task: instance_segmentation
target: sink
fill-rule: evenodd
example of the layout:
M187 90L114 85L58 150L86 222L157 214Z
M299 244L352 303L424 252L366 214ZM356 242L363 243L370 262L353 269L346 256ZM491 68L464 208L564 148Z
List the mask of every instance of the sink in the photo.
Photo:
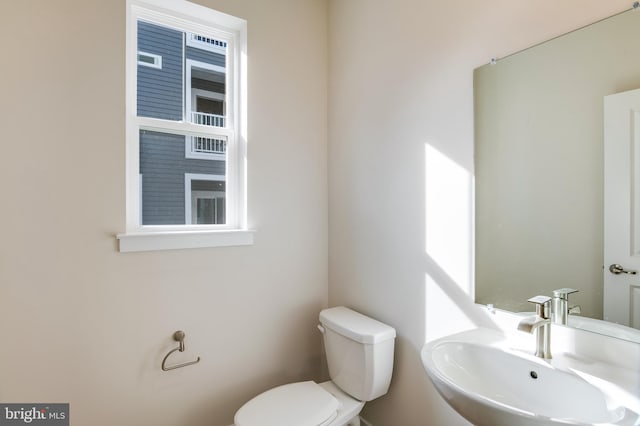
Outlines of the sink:
M587 380L591 377L571 368L566 368L567 360L558 360L562 368L520 350L510 348L498 338L485 332L484 339L477 339L478 333L470 339L468 333L456 338L439 339L426 345L422 352L422 362L437 390L452 407L475 425L535 425L636 424L637 414L627 409L595 384L598 380Z

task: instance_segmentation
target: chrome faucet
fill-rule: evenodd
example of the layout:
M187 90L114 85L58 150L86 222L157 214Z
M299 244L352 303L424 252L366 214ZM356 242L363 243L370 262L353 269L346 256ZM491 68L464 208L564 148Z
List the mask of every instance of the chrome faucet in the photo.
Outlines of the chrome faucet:
M550 305L551 297L538 295L527 301L536 304L536 315L523 319L518 325L518 330L530 333L534 333L536 337L536 347L535 356L546 359L551 359L550 340L551 324L550 315Z
M568 321L568 313L580 313L580 306L568 307L569 295L579 291L572 288L562 288L553 291L552 312L552 321L556 324L566 325Z

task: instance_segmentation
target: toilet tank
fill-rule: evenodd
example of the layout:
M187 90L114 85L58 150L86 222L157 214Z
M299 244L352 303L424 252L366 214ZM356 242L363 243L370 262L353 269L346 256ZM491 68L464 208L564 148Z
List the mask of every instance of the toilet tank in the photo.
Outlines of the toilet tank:
M361 401L370 401L387 393L392 375L393 366L395 329L387 325L345 307L336 307L322 310L319 316L329 371L332 382L353 397Z

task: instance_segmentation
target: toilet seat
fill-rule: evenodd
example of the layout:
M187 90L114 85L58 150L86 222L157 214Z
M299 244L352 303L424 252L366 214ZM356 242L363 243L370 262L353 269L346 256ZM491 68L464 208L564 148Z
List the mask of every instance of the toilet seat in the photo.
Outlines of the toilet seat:
M311 381L283 385L266 391L247 402L237 411L234 421L236 426L321 426L328 425L336 416L340 404L336 398L316 383Z

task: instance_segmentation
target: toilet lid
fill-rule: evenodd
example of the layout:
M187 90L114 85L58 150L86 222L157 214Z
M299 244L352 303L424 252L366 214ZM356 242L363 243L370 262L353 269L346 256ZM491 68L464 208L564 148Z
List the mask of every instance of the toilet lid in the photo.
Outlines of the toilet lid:
M235 415L235 426L316 426L325 424L334 417L339 407L339 403L336 398L313 381L308 381L289 384L277 387L260 394L243 405Z

